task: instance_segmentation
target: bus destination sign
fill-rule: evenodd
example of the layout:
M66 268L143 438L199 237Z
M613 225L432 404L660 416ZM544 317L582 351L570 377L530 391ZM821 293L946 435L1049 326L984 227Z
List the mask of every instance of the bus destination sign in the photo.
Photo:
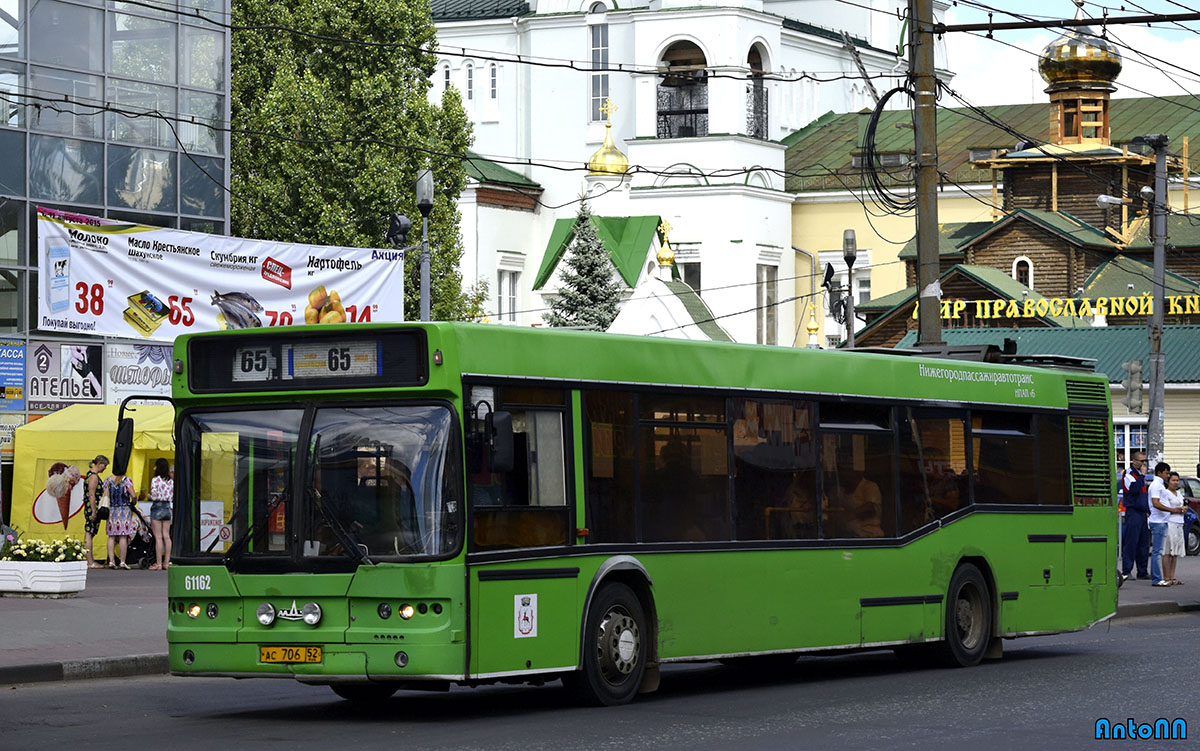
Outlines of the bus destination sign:
M249 382L289 381L295 379L319 379L349 377L378 377L382 375L377 341L349 341L338 342L298 342L279 345L280 357L275 356L276 345L251 345L237 348L234 353L232 379L236 383Z
M238 336L198 336L188 344L189 384L193 391L309 389L368 387L407 387L424 385L428 378L428 361L425 333L418 329L334 335L327 333L286 337L255 335Z

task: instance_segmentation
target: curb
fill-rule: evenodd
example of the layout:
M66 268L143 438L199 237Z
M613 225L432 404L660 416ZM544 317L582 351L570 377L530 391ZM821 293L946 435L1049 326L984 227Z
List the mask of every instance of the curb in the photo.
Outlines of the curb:
M1195 611L1200 610L1200 602L1179 603L1174 601L1158 601L1145 603L1136 603L1118 606L1114 619L1120 619Z
M162 653L84 659L59 662L0 667L0 684L12 684L41 682L167 674L169 670L168 654Z

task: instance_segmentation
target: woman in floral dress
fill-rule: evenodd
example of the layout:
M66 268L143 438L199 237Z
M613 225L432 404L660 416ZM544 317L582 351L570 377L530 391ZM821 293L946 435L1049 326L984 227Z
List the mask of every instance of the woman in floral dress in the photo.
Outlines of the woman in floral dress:
M99 534L100 519L99 514L99 504L102 491L102 483L99 474L105 470L109 462L107 457L103 455L97 455L90 465L85 480L84 503L84 546L89 568L104 568L101 564L94 561L93 554L93 538Z
M104 491L110 498L110 516L106 523L108 560L108 567L129 570L125 560L130 537L136 530L133 514L134 487L132 481L125 475L113 474L104 481ZM119 562L114 560L114 538L119 546Z

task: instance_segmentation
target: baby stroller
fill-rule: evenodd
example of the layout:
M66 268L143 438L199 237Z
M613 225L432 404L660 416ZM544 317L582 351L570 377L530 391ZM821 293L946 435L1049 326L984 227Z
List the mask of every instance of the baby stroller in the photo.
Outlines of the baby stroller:
M145 569L155 562L155 543L151 526L146 518L136 506L132 507L136 529L130 537L127 549L126 561L129 566Z

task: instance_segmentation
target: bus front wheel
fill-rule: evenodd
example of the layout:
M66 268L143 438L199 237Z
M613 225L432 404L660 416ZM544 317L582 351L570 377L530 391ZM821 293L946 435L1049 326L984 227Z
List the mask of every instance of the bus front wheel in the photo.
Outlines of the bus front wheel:
M958 567L950 581L946 603L945 639L942 644L942 659L947 665L965 667L977 665L984 655L991 637L992 604L987 584L980 570L972 564L967 563Z
M636 594L625 584L613 583L604 586L596 595L588 611L584 626L583 664L580 671L568 677L565 682L584 700L590 703L612 706L629 702L637 694L645 672L649 635L644 610Z

